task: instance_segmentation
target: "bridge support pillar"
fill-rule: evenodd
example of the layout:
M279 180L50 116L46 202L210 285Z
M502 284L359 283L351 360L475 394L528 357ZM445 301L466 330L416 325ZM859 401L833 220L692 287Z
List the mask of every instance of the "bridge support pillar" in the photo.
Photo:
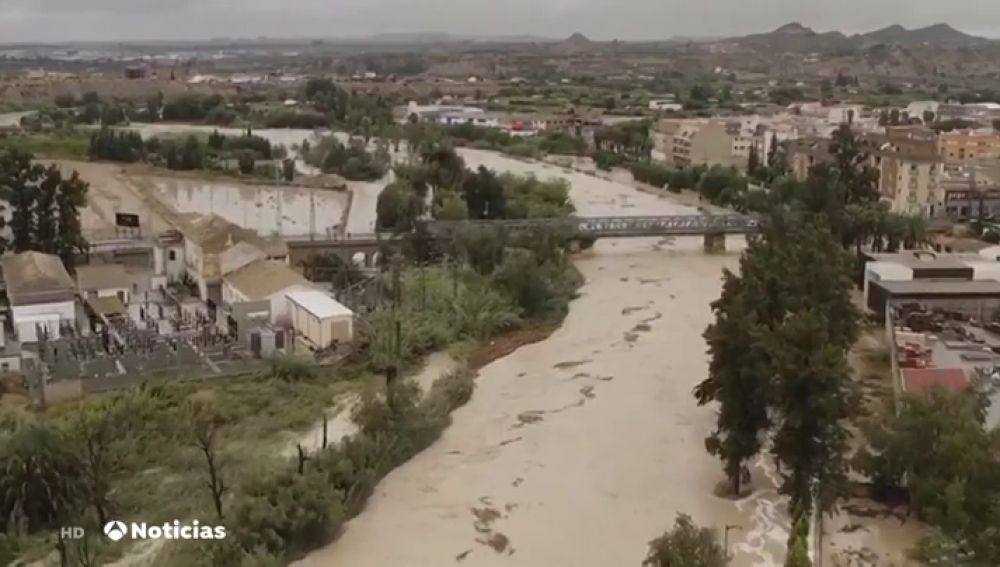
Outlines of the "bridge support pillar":
M704 252L710 254L720 254L725 252L725 235L721 233L708 233L704 235Z

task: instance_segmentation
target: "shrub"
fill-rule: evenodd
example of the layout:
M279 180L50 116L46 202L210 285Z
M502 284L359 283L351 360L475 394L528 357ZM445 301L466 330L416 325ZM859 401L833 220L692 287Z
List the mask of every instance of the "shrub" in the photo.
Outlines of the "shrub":
M305 360L291 356L277 356L271 359L270 377L287 382L295 382L310 379L315 377L315 372L313 366L309 365Z
M130 163L141 160L144 156L144 143L141 135L136 132L126 131L117 131L102 127L98 132L91 136L88 155L91 159L116 161Z
M427 404L442 412L448 413L465 405L472 397L475 387L474 373L469 368L463 368L448 373L436 380L432 385L427 395Z
M162 110L162 120L187 121L204 121L211 111L222 104L223 100L220 95L211 95L207 96L195 94L185 94L164 104Z
M223 136L221 149L230 152L251 152L256 159L271 159L273 154L273 150L271 145L268 140L262 137L249 134L241 136ZM218 139L214 140L210 137L209 142L210 146L214 143L218 144Z
M345 518L345 512L342 493L330 489L323 471L313 471L303 475L289 471L272 477L249 482L244 487L243 492L233 506L231 525L235 527L235 538L245 550L264 551L273 555L288 558L323 545L339 530Z
M622 164L626 161L625 157L619 154L605 151L598 151L594 153L593 158L597 167L602 170L609 171L614 167Z
M76 98L73 94L69 93L61 93L55 96L54 101L56 107L61 108L71 108L77 106L78 102Z
M319 128L325 128L330 125L330 121L328 117L321 113L309 111L289 111L285 110L268 115L265 119L266 126L270 128L302 128L306 129Z

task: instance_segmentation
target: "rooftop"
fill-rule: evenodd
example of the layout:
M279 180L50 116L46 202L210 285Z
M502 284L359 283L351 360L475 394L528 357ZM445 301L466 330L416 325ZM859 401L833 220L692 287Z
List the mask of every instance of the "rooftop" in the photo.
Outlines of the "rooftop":
M224 276L224 281L243 295L250 301L261 300L290 287L297 286L313 287L310 281L284 263L268 260L256 260Z
M270 255L274 254L277 243L262 237L252 230L241 227L216 214L205 215L192 214L183 216L184 221L179 228L185 237L201 247L204 252L211 253L219 253L229 247L241 242L245 242L266 252Z
M872 282L872 285L878 285L893 295L917 295L921 294L942 295L995 295L1000 296L1000 281L992 280L966 280L944 279L940 280L928 279L920 279L909 281L886 281Z
M287 294L288 298L320 319L323 319L340 316L352 316L353 314L349 309L338 302L327 294L317 290L303 290L301 291L295 291Z
M958 368L931 368L927 369L903 368L903 385L906 392L913 393L927 390L934 387L940 387L957 392L966 391L969 387L969 381L965 371Z
M61 260L58 256L32 251L28 251L3 258L0 262L2 266L9 297L14 304L23 303L25 299L33 299L42 294L55 294L63 297L67 293L72 297L75 287L73 281Z
M105 265L90 265L80 266L76 268L76 277L78 288L85 291L118 288L126 288L130 287L130 279L123 265L119 264L107 264Z
M880 253L868 254L875 261L896 263L914 269L958 269L969 268L965 261L980 259L974 255L968 257L954 254L940 254L928 251L910 251L895 253Z
M96 313L109 317L114 316L127 316L128 310L117 296L109 296L107 297L88 298L87 302Z

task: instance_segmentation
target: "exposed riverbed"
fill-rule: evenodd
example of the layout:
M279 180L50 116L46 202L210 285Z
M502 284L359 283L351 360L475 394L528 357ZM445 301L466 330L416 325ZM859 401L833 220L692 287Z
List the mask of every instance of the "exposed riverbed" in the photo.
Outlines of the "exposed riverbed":
M736 268L738 255L709 256L702 253L700 237L671 240L660 239L603 240L576 261L586 280L563 326L547 340L523 348L482 368L472 402L454 413L454 423L434 445L389 475L378 487L364 512L350 523L338 541L297 563L300 567L410 565L514 565L526 567L640 565L649 540L670 527L677 513L689 513L699 524L739 526L729 534L734 567L781 565L788 523L763 460L754 470L755 493L737 503L712 494L722 476L718 462L705 453L703 440L714 426L714 409L697 407L690 392L708 371L702 331L711 319L709 304L720 293L722 268ZM545 165L517 161L487 151L461 150L469 166L570 179L576 207L581 215L690 213L696 211L618 183ZM729 238L729 250L740 250L743 238Z

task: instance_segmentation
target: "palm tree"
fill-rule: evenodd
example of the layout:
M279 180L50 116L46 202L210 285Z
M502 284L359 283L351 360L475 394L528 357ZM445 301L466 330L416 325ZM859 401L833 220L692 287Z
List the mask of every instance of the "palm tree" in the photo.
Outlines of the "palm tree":
M71 516L81 501L84 491L81 482L83 476L79 460L68 450L64 438L55 430L44 425L32 424L18 429L7 441L0 455L0 509L3 513L2 521L7 533L26 533L41 529L53 528Z

